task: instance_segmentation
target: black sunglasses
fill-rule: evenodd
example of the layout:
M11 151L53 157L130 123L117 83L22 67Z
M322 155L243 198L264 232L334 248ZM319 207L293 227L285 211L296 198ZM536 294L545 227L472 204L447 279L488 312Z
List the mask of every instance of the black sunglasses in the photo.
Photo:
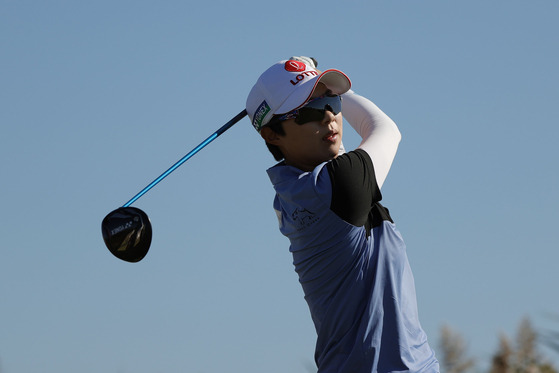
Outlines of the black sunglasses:
M340 95L328 95L327 96L323 96L313 99L303 106L290 112L278 116L276 120L281 122L282 121L290 119L294 119L296 123L300 125L314 121L321 121L324 117L326 111L329 111L336 115L341 112L342 106L342 100Z

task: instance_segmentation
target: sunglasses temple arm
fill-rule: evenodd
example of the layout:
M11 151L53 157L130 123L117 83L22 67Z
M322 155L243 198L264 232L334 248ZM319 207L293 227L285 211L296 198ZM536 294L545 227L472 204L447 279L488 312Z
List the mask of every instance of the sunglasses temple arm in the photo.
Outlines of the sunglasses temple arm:
M158 177L138 193L131 199L121 207L128 207L136 201L161 181L207 145L210 143L247 115L246 110L243 110L228 122L211 135L205 140L178 161L166 171Z

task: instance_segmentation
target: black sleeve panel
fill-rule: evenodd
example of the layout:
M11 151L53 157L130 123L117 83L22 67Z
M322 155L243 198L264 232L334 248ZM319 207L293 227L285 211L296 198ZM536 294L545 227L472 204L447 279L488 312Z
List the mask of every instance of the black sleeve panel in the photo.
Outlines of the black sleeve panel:
M332 185L332 197L330 209L345 221L356 226L363 226L371 220L371 213L382 198L381 193L376 182L373 163L368 153L358 148L357 150L346 153L329 162L327 166Z

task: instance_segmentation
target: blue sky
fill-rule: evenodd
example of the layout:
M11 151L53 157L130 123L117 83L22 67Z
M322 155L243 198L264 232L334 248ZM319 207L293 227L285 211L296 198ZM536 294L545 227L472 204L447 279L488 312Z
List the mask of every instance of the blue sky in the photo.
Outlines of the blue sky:
M383 191L384 199L406 241L416 281L421 321L436 349L441 326L446 324L462 334L481 367L488 363L502 332L512 337L521 319L528 316L537 329L559 328L550 315L559 315L558 226L559 219L558 132L557 107L559 96L558 2L549 0L521 1L324 1L316 2L208 1L193 3L177 1L0 1L0 103L0 154L2 161L0 288L0 369L1 373L62 372L309 372L313 363L314 329L291 263L287 240L279 234L272 205L273 191L264 171L275 162L245 118L134 204L149 215L155 232L150 252L141 263L129 264L115 259L104 246L99 225L105 215L125 202L244 107L246 96L259 74L276 61L295 55L315 56L321 68L339 68L351 77L354 90L372 100L397 122L404 137ZM343 142L348 149L359 144L356 135L346 129ZM556 363L559 356L542 349Z

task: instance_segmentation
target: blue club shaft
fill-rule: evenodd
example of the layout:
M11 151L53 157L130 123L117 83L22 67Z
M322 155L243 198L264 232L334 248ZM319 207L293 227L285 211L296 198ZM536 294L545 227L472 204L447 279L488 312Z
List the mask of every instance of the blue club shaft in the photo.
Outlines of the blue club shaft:
M138 193L131 199L122 206L127 207L131 205L166 177L193 156L206 146L231 127L247 115L246 109L241 112L220 128L187 154L178 161L166 171L158 177Z

